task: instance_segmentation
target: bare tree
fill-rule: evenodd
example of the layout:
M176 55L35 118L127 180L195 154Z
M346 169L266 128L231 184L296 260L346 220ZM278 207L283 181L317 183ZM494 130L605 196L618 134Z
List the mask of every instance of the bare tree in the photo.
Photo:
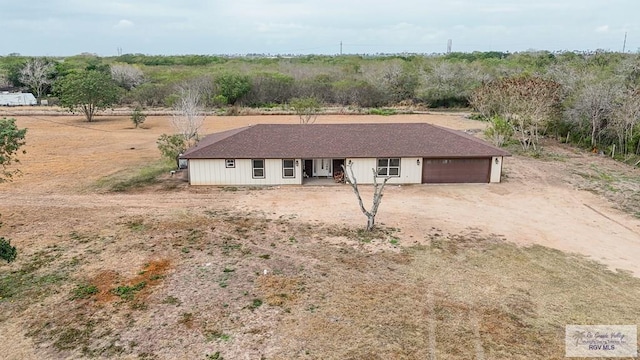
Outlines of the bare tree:
M0 88L7 87L11 86L11 82L9 80L4 74L0 74Z
M580 66L578 67L571 64L562 63L558 64L554 64L548 67L545 75L543 76L547 79L553 80L561 85L565 96L571 96L577 93L584 83L594 81L593 76L589 73L589 69L585 66Z
M536 77L518 77L508 78L488 83L477 89L471 99L471 104L485 116L492 116L496 115L504 117L512 126L519 139L524 150L528 150L531 145L535 151L540 131L546 127L549 121L557 115L560 108L562 94L561 85L554 81Z
M398 103L404 100L414 100L416 91L420 84L420 80L417 69L400 59L394 59L389 61L372 63L362 67L362 75L365 80L386 96L386 100L392 103Z
M474 88L491 79L490 75L476 64L457 62L439 61L425 67L423 74L423 80L422 97L436 106L459 106L469 98Z
M114 64L110 66L111 78L120 86L128 90L130 90L144 82L144 75L142 71L138 68L134 66L127 64Z
M50 78L54 65L42 58L33 58L26 63L24 67L20 71L20 82L27 85L36 93L36 97L40 98L47 85L49 85L52 81Z
M640 84L640 58L636 56L631 56L623 59L617 67L616 66L615 72L616 76L620 78L621 82L625 84L628 88L637 88Z
M479 87L470 95L469 100L471 106L483 117L487 119L497 116L504 116L503 101L499 87L490 85L493 83L485 83L484 85Z
M640 90L628 90L618 98L618 104L613 110L611 118L607 126L616 136L618 140L619 150L622 154L627 155L630 151L634 152L633 146L634 130L640 122Z
M568 117L575 123L588 128L590 135L590 144L595 148L598 142L599 137L614 109L616 99L622 90L619 83L612 81L599 81L595 80L586 82L577 95L572 107L568 112Z
M360 208L363 213L368 219L366 229L367 231L371 231L374 227L375 223L375 218L383 195L383 191L387 181L392 177L386 176L381 184L377 182L377 173L375 169L372 169L373 174L374 186L373 202L370 212L366 209L359 191L358 184L352 168L353 164L351 162L346 169L344 165L342 167L345 174L345 181L350 184L358 199Z
M178 98L174 106L174 114L170 122L177 132L177 133L183 136L187 147L194 145L198 138L198 132L204 121L205 115L201 107L202 90L196 83L186 83L178 87Z

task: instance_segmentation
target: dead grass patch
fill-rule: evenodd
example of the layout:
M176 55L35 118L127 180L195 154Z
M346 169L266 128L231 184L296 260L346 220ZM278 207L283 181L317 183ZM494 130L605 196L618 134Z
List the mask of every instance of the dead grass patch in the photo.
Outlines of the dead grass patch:
M142 268L136 276L130 279L123 279L118 272L111 270L102 271L87 281L85 286L97 289L80 298L89 298L97 305L113 302L117 300L135 300L139 304L143 303L146 298L152 293L152 288L160 283L171 267L171 262L167 259L161 259L157 260L152 260L142 266Z
M264 275L257 277L256 282L259 291L262 295L268 305L285 307L290 306L296 302L300 294L303 290L303 282L299 277L295 277L280 275Z
M134 276L123 277L115 271L103 270L86 281L99 290L86 301L59 300L41 308L49 313L32 322L29 333L35 342L62 356L134 356L169 358L187 354L195 359L217 351L224 359L245 356L285 359L389 359L425 359L432 355L440 359L476 358L507 359L543 359L563 357L563 326L572 323L632 323L639 310L640 281L624 273L608 272L603 265L540 246L522 248L506 242L502 237L471 228L453 235L434 227L425 236L427 244L387 250L388 236L397 236L401 245L404 241L400 231L380 232L379 237L367 245L381 248L374 253L349 242L359 242L357 229L340 229L334 234L349 241L327 247L322 237L329 227L312 225L293 219L272 219L260 213L207 208L158 216L134 216L120 223L123 232L154 240L154 250L168 255L145 262ZM51 260L67 264L57 250L36 255L27 265L38 272ZM78 234L71 239L78 246L100 244L99 237ZM132 300L126 300L112 291L121 286L132 292ZM108 247L102 254L121 255Z
M98 303L105 303L113 301L115 298L115 294L113 294L111 290L114 288L119 276L115 271L111 270L107 270L101 272L94 277L88 283L95 286L98 290L94 300Z

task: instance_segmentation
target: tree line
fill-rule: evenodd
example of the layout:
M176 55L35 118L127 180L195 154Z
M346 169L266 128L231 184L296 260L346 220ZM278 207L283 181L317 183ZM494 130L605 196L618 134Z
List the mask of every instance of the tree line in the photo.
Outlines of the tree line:
M96 109L113 104L147 107L174 107L182 101L185 88L197 89L199 108L274 107L287 106L299 99L312 99L325 106L364 108L403 106L438 108L473 108L483 118L492 121L491 136L498 144L516 140L526 149L536 148L539 137L551 134L579 144L623 155L640 153L640 131L638 123L640 78L640 55L602 51L586 52L560 52L532 51L518 53L490 52L454 53L443 55L385 55L375 56L355 55L333 56L314 55L285 57L248 56L244 57L198 55L166 56L153 56L134 54L102 58L87 54L64 58L30 58L13 55L0 58L0 86L29 89L40 98L48 98L70 108L81 108L89 120ZM104 91L95 107L82 108L80 98L97 89ZM99 88L90 84L103 84Z

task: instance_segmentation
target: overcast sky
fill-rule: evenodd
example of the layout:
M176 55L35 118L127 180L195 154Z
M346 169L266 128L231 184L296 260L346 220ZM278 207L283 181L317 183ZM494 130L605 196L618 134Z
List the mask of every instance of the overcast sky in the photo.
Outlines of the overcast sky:
M118 49L125 53L162 54L339 54L341 41L343 53L446 53L448 40L452 39L452 50L466 52L474 51L577 50L597 50L621 51L627 33L626 51L638 52L640 45L640 1L634 0L386 0L107 0L100 1L79 0L0 0L0 56L15 53L26 55L65 56L88 52L104 56L118 55Z

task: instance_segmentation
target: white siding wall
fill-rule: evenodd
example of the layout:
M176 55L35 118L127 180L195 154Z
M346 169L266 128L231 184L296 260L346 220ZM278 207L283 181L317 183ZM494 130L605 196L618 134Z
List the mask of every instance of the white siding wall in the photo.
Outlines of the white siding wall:
M493 157L491 161L491 166L490 183L499 183L501 180L501 173L502 169L503 157ZM496 162L497 159L497 164Z
M189 162L189 176L191 185L267 185L302 184L302 163L300 159L294 159L299 164L295 168L295 178L283 178L282 159L265 159L265 179L254 179L252 176L252 163L251 159L235 159L235 168L226 168L225 159L191 159Z
M400 177L393 177L387 182L390 184L410 184L414 183L419 184L422 182L422 158L401 158L400 167ZM372 170L377 168L377 158L346 158L346 165L351 161L353 162L353 171L357 181L362 184L373 184L373 175ZM420 164L418 164L418 160L420 160Z

